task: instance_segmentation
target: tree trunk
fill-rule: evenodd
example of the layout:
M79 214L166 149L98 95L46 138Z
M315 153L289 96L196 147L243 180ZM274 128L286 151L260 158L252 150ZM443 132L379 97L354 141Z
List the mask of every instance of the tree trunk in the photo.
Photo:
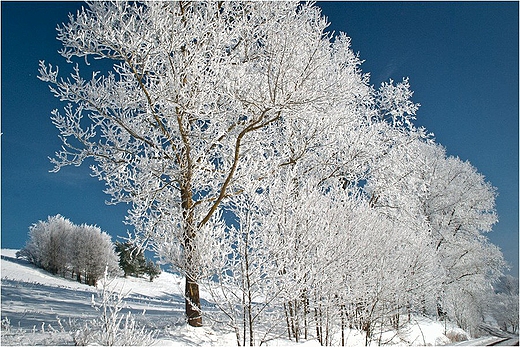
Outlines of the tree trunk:
M185 294L185 311L189 326L200 327L202 326L202 314L200 300L199 287L196 276L194 275L196 266L194 259L194 254L195 250L193 246L193 241L195 237L195 233L192 228L192 216L190 212L189 216L185 238L186 275Z
M187 147L187 163L188 167L184 182L181 188L181 194L183 214L185 226L184 234L185 268L186 273L185 296L185 311L188 323L192 327L202 327L202 314L200 302L199 286L197 282L196 270L197 266L194 260L194 254L196 251L194 247L194 241L196 236L196 232L194 228L194 221L193 206L191 194L191 168L189 156L189 147Z
M286 303L285 302L283 303L286 320L286 323L288 335L288 339L291 340L291 332L290 321L289 314Z
M185 296L185 310L189 325L195 327L202 327L202 319L199 290L199 286L197 282L193 279L192 279L190 275L186 275Z
M345 327L346 329L345 316L346 312L344 303L341 306L340 304L340 309L341 327L341 346L345 346Z
M188 323L192 327L202 327L202 314L200 300L199 287L196 276L193 275L196 264L194 264L194 251L193 242L195 234L191 226L192 217L188 221L188 226L186 231L185 240L186 275L185 290L185 311Z
M322 329L321 310L321 305L320 308L316 307L314 309L315 316L316 330L317 339L323 347L324 343L323 342Z
M303 294L303 299L304 307L303 311L304 317L304 339L307 340L308 338L308 320L307 315L309 308L309 300L307 296L306 289L304 289Z
M245 274L247 297L247 306L246 304L247 312L247 316L249 331L249 345L254 347L254 331L253 327L252 304L252 289L250 277L249 258L249 232L245 232L244 235L245 242L244 247L244 258ZM244 328L244 338L245 336L245 326ZM244 345L245 347L245 340Z
M290 320L292 332L296 342L298 343L299 341L299 332L297 312L297 299L294 299L294 305L292 301L288 301L289 312L290 316Z

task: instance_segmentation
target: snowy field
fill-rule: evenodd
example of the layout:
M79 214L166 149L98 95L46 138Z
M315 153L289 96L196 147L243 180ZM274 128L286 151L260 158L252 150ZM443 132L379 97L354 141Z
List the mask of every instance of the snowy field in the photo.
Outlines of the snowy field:
M16 250L1 249L1 316L2 320L1 345L74 345L74 333L87 321L95 319L101 314L94 308L93 302L99 302L99 289L49 274L42 270L36 268L24 260L16 259ZM236 338L232 332L211 324L201 328L191 328L184 323L183 279L175 274L164 272L152 282L145 279L129 278L119 278L112 280L108 288L127 295L121 313L123 315L130 311L137 321L154 334L152 344L158 346L207 346L236 345ZM412 319L413 323L398 332L386 333L385 340L391 340L390 344L402 346L411 345L443 345L451 342L444 334L445 328L443 323L429 320L425 318ZM268 346L320 346L316 340L311 340L298 344L285 338L269 341ZM355 346L364 345L364 336L353 329L348 335L347 345ZM205 311L213 309L206 300L208 296L201 292Z

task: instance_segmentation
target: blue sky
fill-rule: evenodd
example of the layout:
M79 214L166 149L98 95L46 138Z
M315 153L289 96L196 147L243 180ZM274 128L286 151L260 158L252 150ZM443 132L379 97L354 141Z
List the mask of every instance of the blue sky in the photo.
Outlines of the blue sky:
M518 2L317 2L331 23L330 30L346 32L352 39L352 47L364 61L362 71L371 73L371 84L377 86L390 78L396 81L409 77L415 101L421 104L416 124L426 127L447 150L449 154L471 162L498 189L497 208L500 221L487 237L501 248L507 261L513 265L512 273L518 275L518 197L519 187L518 166L519 96L518 71ZM1 80L1 242L3 248L23 248L31 224L55 214L62 214L76 224L95 224L111 234L124 236L131 227L123 224L126 206L105 206L104 183L90 177L88 166L63 168L58 174L48 173L52 166L48 159L61 145L57 132L50 120L50 110L64 106L50 94L47 85L37 79L38 61L43 59L50 63L64 65L64 61L57 52L60 48L55 29L57 25L67 21L67 15L82 6L81 2L7 2L1 1Z

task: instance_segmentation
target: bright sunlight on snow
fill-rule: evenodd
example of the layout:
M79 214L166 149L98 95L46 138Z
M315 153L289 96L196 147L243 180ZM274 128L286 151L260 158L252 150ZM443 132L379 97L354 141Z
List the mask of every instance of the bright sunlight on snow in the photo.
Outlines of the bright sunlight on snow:
M74 345L73 339L76 330L81 328L84 321L95 318L99 313L92 306L92 301L98 300L99 289L74 281L51 275L16 257L16 250L2 249L1 271L2 281L2 345ZM179 276L165 271L152 282L142 278L115 278L110 281L109 288L114 291L126 294L122 315L129 311L154 334L153 345L160 346L203 346L236 345L235 335L215 322L203 328L193 328L185 324L184 313L183 282ZM394 345L441 345L451 342L444 334L445 328L442 323L425 318L412 318L411 323L397 332L385 332L382 340ZM314 338L299 344L283 338L268 341L267 346L285 346L289 345L308 346L320 346ZM364 345L364 336L355 330L348 330L346 340L348 346ZM203 298L209 297L206 293L201 293ZM448 330L455 330L448 325Z

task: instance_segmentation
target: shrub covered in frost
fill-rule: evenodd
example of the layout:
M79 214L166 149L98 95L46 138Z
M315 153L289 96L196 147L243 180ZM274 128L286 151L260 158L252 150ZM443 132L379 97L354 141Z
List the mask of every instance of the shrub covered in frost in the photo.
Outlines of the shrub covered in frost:
M61 215L56 215L32 225L29 229L29 239L24 248L17 253L17 257L22 257L39 267L58 275L75 277L78 281L92 285L96 285L97 280L102 277L106 266L112 274L118 271L118 259L109 235L96 226L88 225L75 225Z

